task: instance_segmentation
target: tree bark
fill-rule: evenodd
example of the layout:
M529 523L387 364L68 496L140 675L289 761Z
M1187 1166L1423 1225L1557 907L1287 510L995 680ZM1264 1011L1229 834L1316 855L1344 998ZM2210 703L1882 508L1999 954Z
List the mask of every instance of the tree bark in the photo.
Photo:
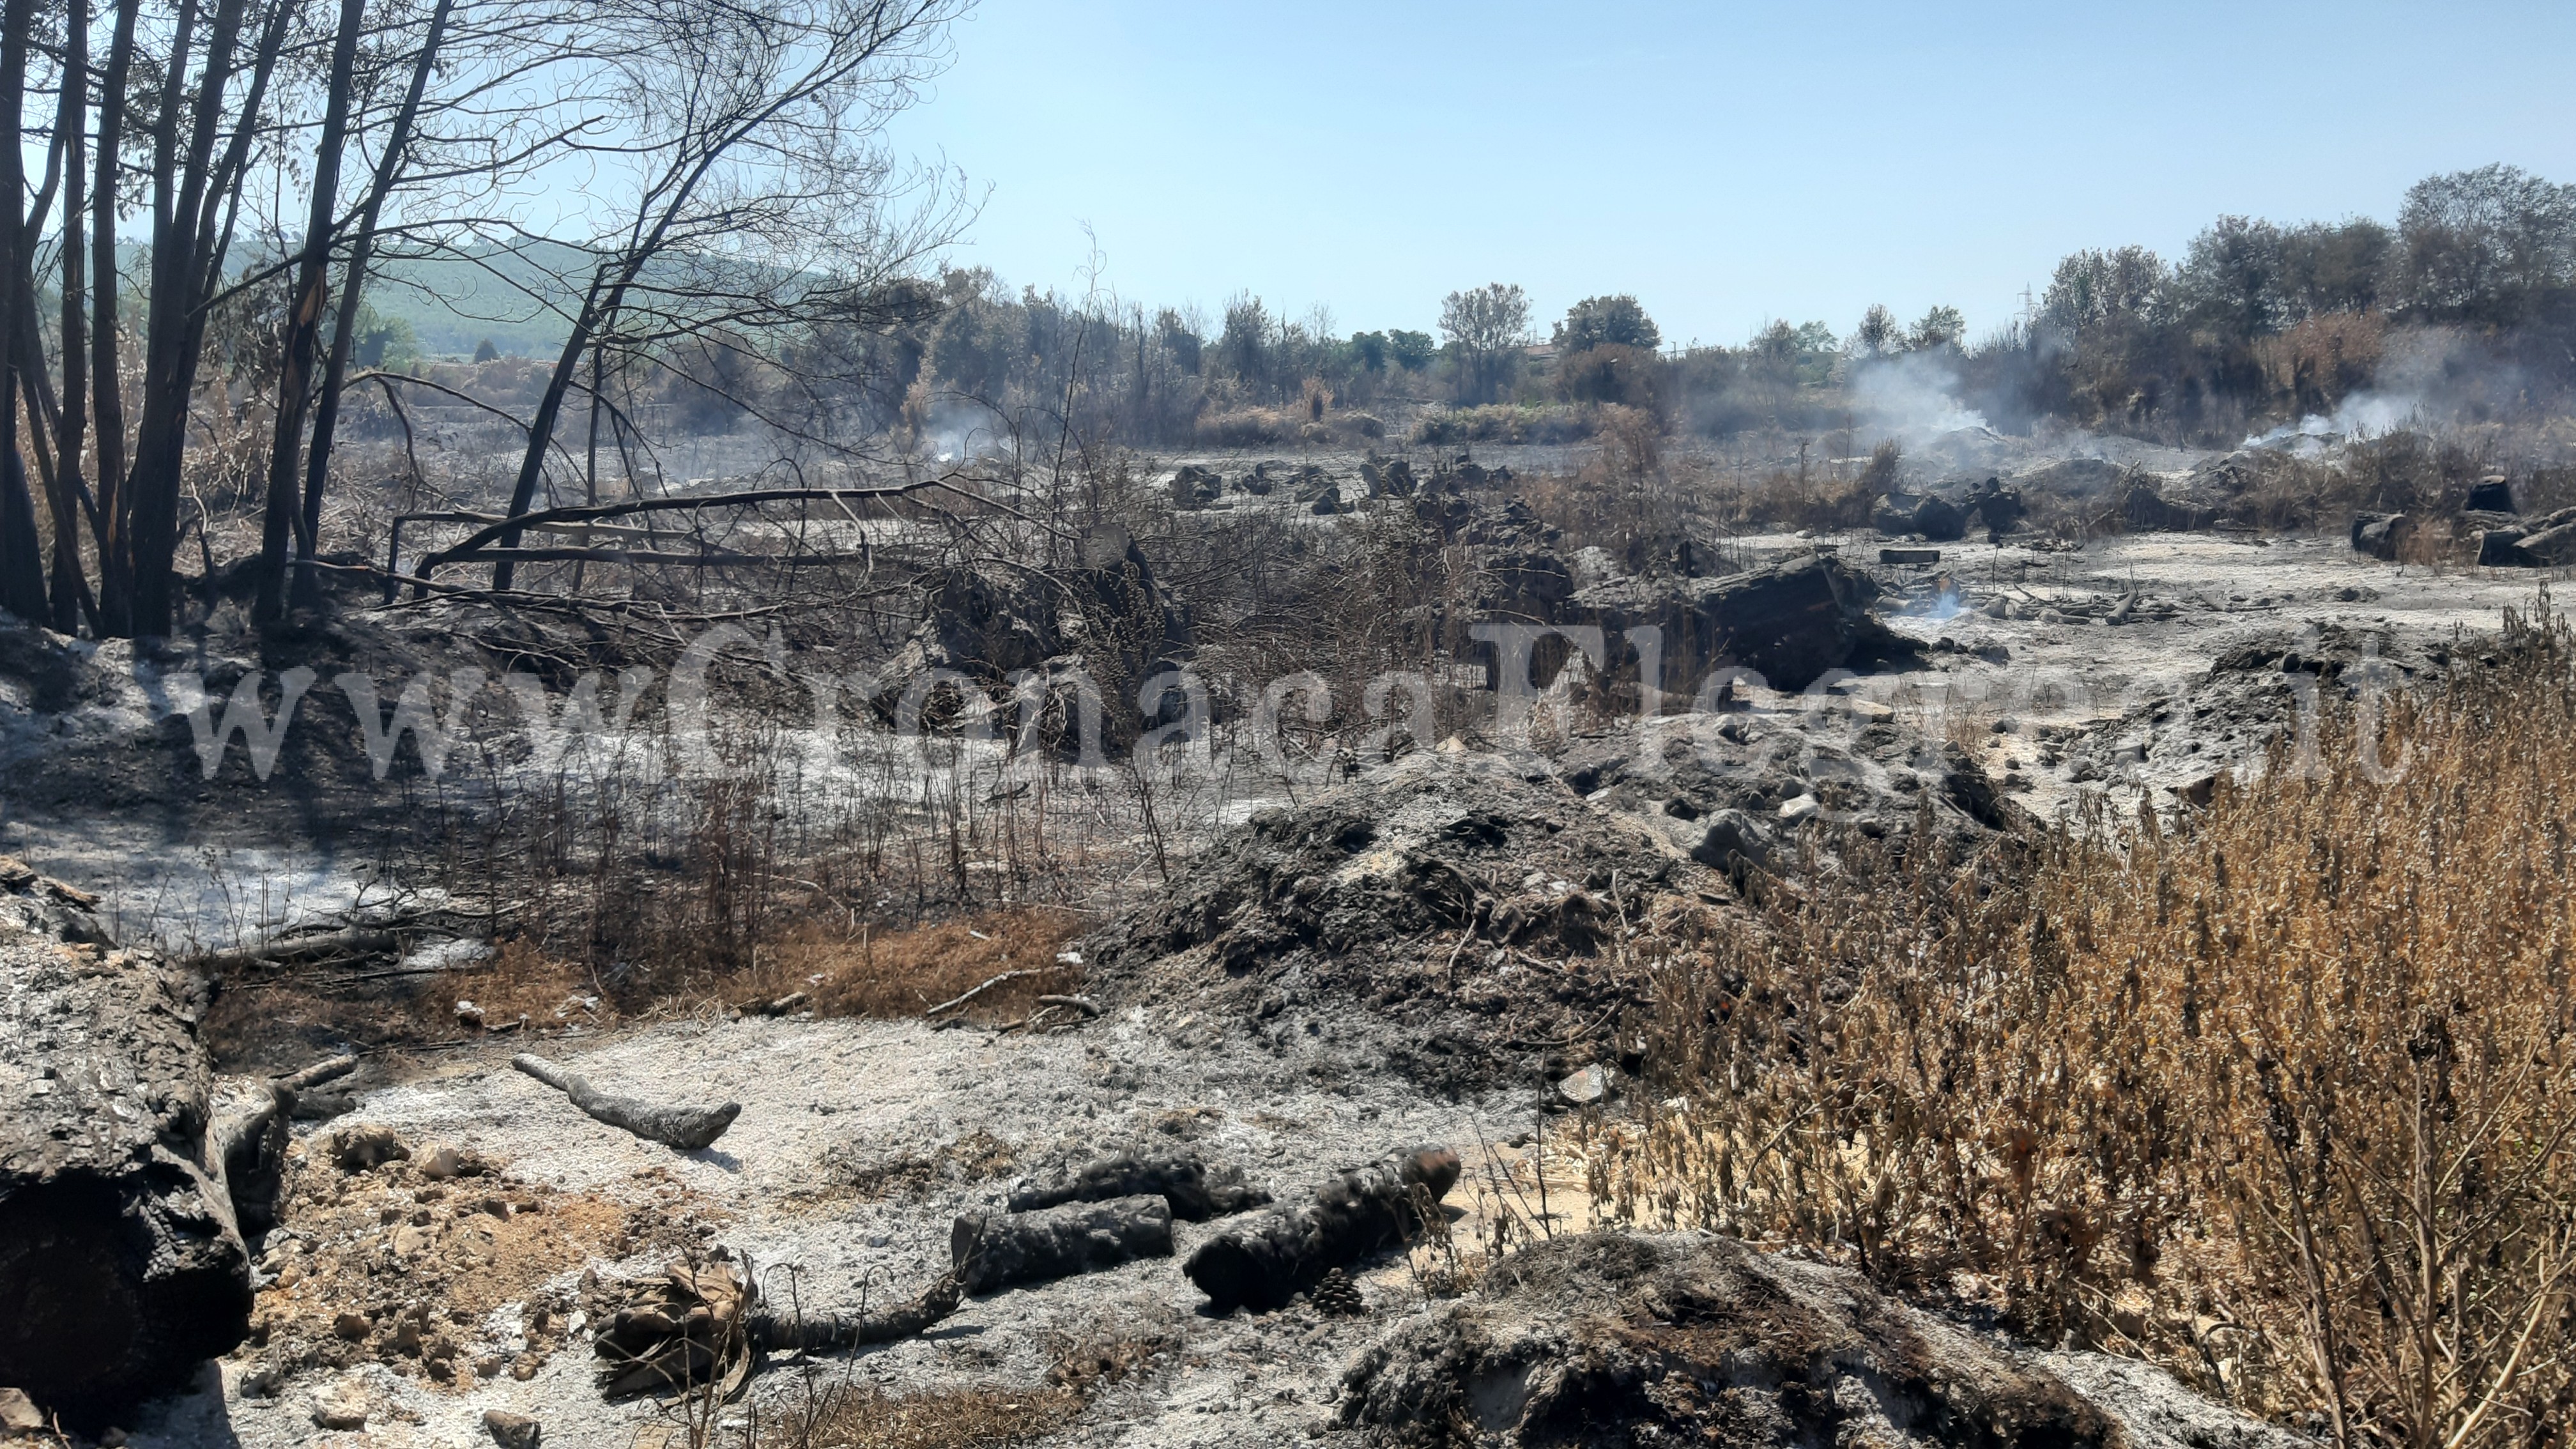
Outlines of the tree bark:
M1011 1193L1007 1203L1013 1212L1024 1212L1079 1201L1096 1201L1142 1194L1159 1195L1169 1202L1172 1216L1185 1221L1204 1221L1270 1203L1270 1193L1248 1183L1239 1165L1210 1164L1186 1149L1119 1153L1042 1177Z
M22 121L27 54L35 7L32 0L9 0L0 7L0 196L7 199L0 215L0 291L0 605L32 623L49 619L43 548L20 452L18 406L22 287L26 279Z
M341 302L316 404L303 490L304 525L299 542L299 560L293 602L302 608L318 604L318 570L313 566L340 400L354 348L358 315L383 205L401 176L425 88L445 36L453 0L436 0L405 96L390 130L354 230L349 258L344 269Z
M154 289L148 312L143 405L128 484L134 509L131 631L139 635L167 635L174 620L173 578L187 415L209 313L205 305L220 275L230 229L218 230L249 158L266 90L295 8L291 0L279 0L254 50L250 81L240 99L229 103L237 118L221 159L215 154L249 0L217 0L183 161L178 152L176 114L165 113L156 139ZM187 47L174 46L173 76L181 72ZM193 20L193 0L182 0L182 30ZM175 112L175 84L164 91Z
M63 385L56 422L56 480L52 571L54 627L67 635L77 627L81 613L88 612L94 633L99 623L81 562L78 519L83 492L81 467L86 423L86 352L82 237L86 209L84 127L87 113L89 11L86 0L66 0L64 57L57 117L57 137L64 150L61 253L61 347Z
M91 212L91 283L90 380L95 396L97 498L93 526L99 560L101 628L113 636L131 633L130 498L124 485L127 459L122 395L119 328L120 270L115 238L119 192L119 165L140 0L117 0L109 57L102 83Z
M1173 1209L1161 1195L1138 1195L1097 1202L1080 1202L1025 1212L963 1214L953 1221L951 1242L952 1272L967 1292L980 1293L1019 1283L1040 1282L1110 1268L1142 1257L1171 1255Z
M265 622L282 616L286 605L290 546L299 530L307 533L296 552L309 559L313 552L298 491L304 424L312 397L312 368L328 286L340 170L347 137L358 37L365 20L365 0L342 0L327 84L325 114L315 150L306 232L281 346L280 377L269 468L262 555L254 618Z

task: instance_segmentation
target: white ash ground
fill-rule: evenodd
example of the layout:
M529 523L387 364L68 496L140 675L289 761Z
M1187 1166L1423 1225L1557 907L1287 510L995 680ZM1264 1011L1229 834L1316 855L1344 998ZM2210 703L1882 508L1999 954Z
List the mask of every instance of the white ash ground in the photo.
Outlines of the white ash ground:
M2183 751L2149 749L2137 778L2075 779L2079 753L2039 734L2111 727L2140 699L2186 687L2227 650L2268 634L2335 625L2380 630L2416 648L2494 628L2504 607L2530 607L2548 572L2397 565L2355 554L2340 538L2159 533L2107 538L2067 553L1954 542L1930 569L1882 568L1873 562L1886 539L1864 531L1825 540L1770 534L1729 541L1754 562L1823 541L1932 603L1935 579L1956 587L1941 609L1893 614L1892 627L1929 645L1947 636L1957 648L1927 655L1923 670L1874 673L1845 688L1865 697L2015 725L1985 742L1981 761L2000 782L2018 774L2017 799L2044 818L2063 815L2084 789L2107 789L2121 811L2209 768ZM151 940L175 949L230 947L297 922L338 919L389 892L364 831L340 827L399 795L351 789L320 803L296 798L291 779L198 781L195 754L162 671L248 667L250 660L138 657L128 644L70 645L71 666L27 650L21 632L0 640L0 848L103 896L102 919L121 940ZM881 736L854 729L845 761L803 765L795 798L819 816L867 802L882 765L864 746ZM1235 821L1280 795L1276 785L1231 770L1204 815L1207 826ZM297 731L347 754L353 722L327 685L316 685ZM518 720L496 701L492 726L506 735ZM2103 618L2134 596L2125 623ZM1983 612L2000 598L2011 617ZM2000 645L2008 660L1978 657Z
M1127 1013L1060 1035L1027 1040L875 1020L683 1022L628 1034L585 1050L571 1040L546 1048L607 1086L654 1098L741 1100L744 1115L712 1149L678 1154L581 1117L561 1097L507 1067L499 1049L440 1073L369 1094L341 1124L382 1123L415 1143L446 1142L508 1162L506 1178L625 1201L679 1203L725 1223L714 1239L753 1258L774 1292L787 1265L812 1303L909 1295L947 1264L949 1223L965 1208L1000 1205L1010 1178L931 1182L922 1195L867 1200L843 1186L853 1170L941 1157L942 1149L983 1133L1015 1148L1021 1165L1131 1139L1186 1140L1289 1194L1330 1168L1428 1140L1524 1162L1529 1154L1502 1143L1535 1127L1533 1100L1438 1101L1341 1049L1328 1019L1283 1055L1184 1007ZM1175 1224L1178 1256L974 1300L927 1338L862 1352L847 1369L896 1393L966 1385L1043 1386L1052 1337L1170 1340L1150 1373L1110 1391L1068 1432L1073 1442L1260 1443L1325 1420L1342 1358L1368 1338L1373 1320L1328 1318L1302 1308L1267 1317L1206 1318L1178 1263L1214 1225ZM466 1446L488 1442L480 1415L493 1407L541 1419L549 1444L626 1444L639 1429L667 1422L653 1400L607 1405L592 1386L587 1342L577 1340L525 1383L501 1375L454 1390L371 1367L291 1370L272 1396L242 1398L242 1381L265 1366L260 1350L247 1347L222 1364L225 1392L166 1402L132 1435L135 1446L285 1445L314 1443L316 1398L358 1382L370 1403L368 1444ZM1409 1267L1391 1260L1360 1279L1373 1305L1420 1301ZM611 1276L658 1272L664 1257L645 1254L600 1269ZM794 1374L772 1371L757 1393L792 1394ZM581 1274L571 1266L551 1289L569 1292Z
M1058 1152L1105 1150L1131 1138L1182 1135L1287 1194L1328 1168L1428 1140L1526 1165L1528 1151L1501 1145L1541 1125L1528 1092L1446 1101L1389 1069L1352 1007L1326 1008L1256 1036L1223 1013L1169 1000L1039 1039L931 1030L916 1022L715 1020L672 1023L542 1048L616 1089L663 1099L740 1099L744 1116L713 1150L678 1155L594 1122L505 1064L508 1044L485 1045L441 1071L369 1093L345 1122L379 1122L416 1143L443 1141L505 1162L508 1178L641 1206L665 1202L723 1224L712 1236L771 1271L793 1265L813 1301L908 1294L945 1264L949 1223L958 1210L1000 1202L1009 1174L963 1181L942 1174L961 1141L1005 1143L1022 1169ZM2533 574L2402 568L2355 557L2337 541L2276 539L2266 547L2201 535L2149 535L2100 543L2078 556L1952 547L1943 561L1966 609L1948 617L1898 614L1897 628L1959 647L1928 656L1943 668L1869 677L1854 687L1908 707L1964 678L1982 682L1988 714L2005 717L2016 678L2055 676L2083 686L2053 723L2115 724L2137 692L2186 687L2230 648L2312 626L2370 627L2418 647L2494 626L2499 610L2533 602ZM1040 1386L1057 1338L1163 1340L1149 1369L1109 1390L1057 1437L1064 1443L1231 1445L1298 1437L1328 1422L1342 1368L1394 1315L1423 1301L1406 1262L1385 1261L1363 1278L1373 1316L1338 1320L1302 1308L1264 1318L1208 1319L1174 1257L976 1300L930 1336L821 1365L898 1393L965 1385ZM469 1446L488 1442L480 1414L493 1407L541 1419L552 1444L627 1444L668 1421L652 1400L606 1405L592 1386L586 1345L577 1340L525 1382L498 1375L450 1389L381 1368L292 1370L271 1396L240 1393L267 1362L247 1348L222 1365L223 1389L155 1405L130 1441L142 1446L265 1446L333 1442L314 1422L318 1396L365 1400L367 1444ZM2043 768L2038 737L2016 730L1986 737L1988 768L2023 775L2017 798L2045 815L2093 788L2132 802L2182 769L2164 756L2141 783L2073 780L2078 759ZM2060 1366L2081 1387L2139 1378L2077 1358ZM1587 1208L1553 1163L1551 1191L1577 1224ZM642 1253L598 1268L611 1275L658 1271L661 1255ZM772 1372L753 1400L798 1392L794 1372ZM2135 595L2131 623L2095 623L2089 615ZM895 1187L872 1197L847 1184L872 1168ZM569 1295L586 1265L568 1264L548 1292ZM2193 1403L2152 1373L2142 1395ZM1178 1225L1180 1256L1214 1228ZM2012 601L2003 619L1977 611L1997 595ZM104 859L93 841L75 848L93 868ZM2010 651L2000 665L1975 654L1992 644Z

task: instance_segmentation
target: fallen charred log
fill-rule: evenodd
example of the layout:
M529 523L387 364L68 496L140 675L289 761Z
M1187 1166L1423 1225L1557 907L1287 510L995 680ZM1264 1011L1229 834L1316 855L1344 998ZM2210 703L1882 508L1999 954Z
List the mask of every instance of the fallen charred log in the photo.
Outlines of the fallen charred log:
M1025 1185L1008 1197L1009 1208L1017 1214L1075 1202L1099 1201L1141 1195L1158 1195L1169 1203L1172 1217L1185 1221L1204 1221L1270 1203L1270 1193L1247 1182L1239 1165L1210 1164L1187 1151L1142 1152L1126 1151L1061 1170Z
M1238 1307L1276 1309L1320 1281L1327 1272L1414 1235L1457 1181L1462 1167L1456 1153L1447 1147L1426 1147L1332 1175L1303 1204L1274 1206L1204 1243L1184 1265L1184 1271L1209 1299L1211 1310L1224 1314Z
M1110 1268L1141 1258L1172 1254L1172 1207L1160 1195L1138 1195L1101 1202L1078 1202L1026 1212L972 1213L959 1216L952 1226L952 1273L968 1292L979 1293L1019 1283L1039 1282Z
M564 1093L584 1114L643 1138L684 1150L697 1150L708 1146L721 1136L740 1113L741 1104L730 1102L711 1107L657 1104L597 1092L583 1075L566 1071L545 1059L523 1053L512 1058L512 1067Z
M778 1310L765 1305L752 1278L722 1263L672 1264L661 1278L635 1285L624 1302L604 1312L594 1346L598 1385L606 1397L709 1387L729 1401L768 1353L837 1351L919 1335L953 1313L962 1298L957 1277L944 1274L914 1299L883 1310Z

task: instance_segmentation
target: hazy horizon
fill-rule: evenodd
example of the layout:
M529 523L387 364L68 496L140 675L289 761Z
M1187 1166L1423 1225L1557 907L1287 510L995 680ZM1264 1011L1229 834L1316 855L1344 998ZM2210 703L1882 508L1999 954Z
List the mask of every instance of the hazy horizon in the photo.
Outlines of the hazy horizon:
M1937 302L1962 307L1976 336L2006 321L2068 250L2138 242L2172 257L2222 212L2285 221L2395 215L2405 188L2425 175L2497 162L2576 182L2576 98L2552 72L2576 40L2576 6L2165 6L2145 29L2112 13L1992 4L1958 17L1887 4L1716 9L1629 1L1570 17L1531 5L1364 7L1336 0L1279 13L1120 0L1080 9L985 0L955 31L957 62L891 132L898 151L959 168L986 203L952 258L1022 284L1080 292L1096 236L1102 286L1130 300L1217 310L1239 288L1294 316L1322 302L1342 329L1431 326L1445 292L1494 280L1525 285L1542 322L1586 294L1634 292L1674 342L1740 343L1769 318L1818 319L1845 333L1875 301L1910 319Z

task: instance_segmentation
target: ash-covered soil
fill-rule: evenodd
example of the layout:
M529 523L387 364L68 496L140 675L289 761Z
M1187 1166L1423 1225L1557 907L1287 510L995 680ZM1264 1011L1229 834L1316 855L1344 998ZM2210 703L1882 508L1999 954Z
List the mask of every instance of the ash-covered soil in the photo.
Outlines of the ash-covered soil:
M2268 1434L2141 1367L2086 1354L2038 1354L1876 1299L1844 1276L1693 1239L1592 1239L1568 1098L1614 1114L1639 1091L1620 1018L1643 997L1640 931L1680 913L1722 930L1752 873L1842 827L1884 836L1925 815L1956 838L2037 827L2097 800L2115 816L2190 809L2196 792L2297 729L2302 700L2449 668L2508 607L2530 607L2544 573L2388 564L2329 539L2144 532L2075 548L1943 543L1937 564L1881 563L1877 534L1730 540L1754 562L1829 543L1878 583L1880 622L1918 645L1916 657L1785 695L1755 688L1649 725L1593 717L1542 752L1456 739L1311 789L1260 786L1173 839L1169 866L1080 946L1097 1016L1067 1009L1010 1033L921 1022L706 1014L594 1032L471 1040L430 1067L371 1071L339 1116L299 1123L285 1221L260 1244L259 1332L199 1392L156 1403L125 1428L136 1445L483 1444L487 1410L535 1418L552 1445L689 1443L671 1403L600 1398L590 1348L619 1287L683 1260L749 1262L772 1299L875 1306L910 1298L948 1266L952 1220L1002 1205L1019 1178L1131 1145L1187 1146L1291 1202L1328 1170L1422 1143L1447 1143L1467 1160L1445 1239L1359 1265L1357 1316L1308 1301L1271 1315L1210 1316L1179 1265L1224 1222L1175 1225L1175 1255L976 1298L924 1336L764 1372L718 1424L772 1420L826 1383L923 1413L974 1410L985 1441L1220 1445L1437 1437L1459 1412L1498 1435L1562 1412L1632 1433L1746 1442L1945 1441L2260 1444ZM9 775L4 847L91 891L109 933L218 945L348 909L381 885L364 827L419 806L376 790L348 729L300 732L273 783L240 769L203 781L183 708L160 684L183 665L220 687L285 655L154 657L19 634L0 636L0 758ZM712 1148L676 1153L594 1120L506 1063L529 1044L612 1090L662 1102L739 1101L742 1116ZM392 679L427 659L418 642L351 635L333 644ZM369 1164L338 1149L356 1131L379 1130L410 1155ZM1488 1262L1504 1221L1539 1227L1541 1245ZM1802 1338L1751 1330L1795 1312Z

